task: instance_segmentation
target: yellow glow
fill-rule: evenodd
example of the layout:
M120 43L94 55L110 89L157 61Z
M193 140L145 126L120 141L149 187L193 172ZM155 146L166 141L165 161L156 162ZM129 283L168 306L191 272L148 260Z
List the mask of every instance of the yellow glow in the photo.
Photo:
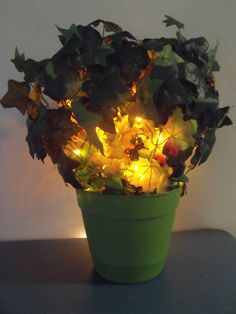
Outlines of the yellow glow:
M133 94L136 94L137 90L136 89L136 84L134 84L131 89Z
M159 139L158 143L159 142L161 142L165 139L164 138L161 133L160 133L158 137Z
M183 150L192 146L192 135L195 131L194 122L184 122L182 111L175 111L173 115L169 118L167 123L159 128L155 127L155 123L141 114L136 113L133 117L134 123L130 123L127 106L117 107L113 112L116 116L113 118L115 129L115 133L102 130L99 126L94 126L97 136L103 147L103 153L94 145L90 143L87 133L84 129L80 130L78 134L72 136L65 146L64 151L71 159L78 161L86 168L86 176L82 177L82 167L78 171L78 181L81 180L85 191L97 191L95 187L90 183L89 170L92 174L98 174L101 183L100 190L104 189L106 182L113 176L120 176L120 180L124 179L130 184L138 187L142 187L142 192L151 192L156 189L159 193L165 192L169 183L168 179L174 170L166 163L166 156L163 152L163 148L169 139L174 138L176 145ZM66 100L66 103L71 104L71 100ZM186 134L190 134L186 140ZM133 83L132 88L136 88ZM179 185L183 185L182 181Z
M65 102L67 106L71 108L71 103L73 102L69 99L66 99Z
M74 153L75 154L79 156L80 154L81 156L81 150L79 149L77 149L73 151Z
M136 119L135 119L137 123L139 123L143 120L142 119L141 117L136 117Z

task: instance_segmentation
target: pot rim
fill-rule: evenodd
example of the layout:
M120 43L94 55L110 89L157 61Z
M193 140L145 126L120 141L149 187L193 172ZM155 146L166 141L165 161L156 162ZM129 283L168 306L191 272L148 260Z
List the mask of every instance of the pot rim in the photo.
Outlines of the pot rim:
M136 199L137 197L141 199L148 198L164 197L171 194L178 193L176 192L180 193L181 189L181 187L178 187L174 189L163 193L157 194L143 194L137 195L127 194L129 195L121 194L108 194L96 192L85 191L81 189L76 189L77 194L84 194L82 193L96 197L100 197L117 198L130 198L130 199L134 198Z

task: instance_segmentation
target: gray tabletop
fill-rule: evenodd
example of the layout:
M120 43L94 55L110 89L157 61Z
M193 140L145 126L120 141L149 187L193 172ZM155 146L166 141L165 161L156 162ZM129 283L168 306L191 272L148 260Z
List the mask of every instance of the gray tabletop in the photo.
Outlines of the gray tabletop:
M88 248L86 239L74 239L4 242L0 242L0 314L127 314L211 314L236 313L236 239L227 233L219 230L203 230L174 233L172 239L169 253L165 269L158 277L145 283L133 285L125 285L115 284L104 280L94 272Z

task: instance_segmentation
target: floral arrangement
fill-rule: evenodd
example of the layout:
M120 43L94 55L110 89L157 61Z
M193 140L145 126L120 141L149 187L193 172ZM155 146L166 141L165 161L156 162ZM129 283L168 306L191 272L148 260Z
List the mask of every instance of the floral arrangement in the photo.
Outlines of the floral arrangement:
M69 29L58 28L62 48L50 58L39 61L28 59L16 49L13 62L17 70L24 73L24 82L9 80L8 91L1 100L3 107L17 107L23 115L27 112L27 123L28 133L26 138L31 156L43 160L48 154L57 166L65 182L71 184L77 189L82 189L86 191L121 194L162 193L181 186L184 195L188 180L186 173L207 160L214 146L216 129L232 123L227 115L229 107L219 108L219 96L215 86L213 72L220 70L219 66L215 58L217 47L210 49L207 40L203 37L187 39L180 32L185 26L170 16L166 16L166 26L177 26L176 38L159 38L138 40L131 34L114 23L101 20L97 20L85 26L72 24Z

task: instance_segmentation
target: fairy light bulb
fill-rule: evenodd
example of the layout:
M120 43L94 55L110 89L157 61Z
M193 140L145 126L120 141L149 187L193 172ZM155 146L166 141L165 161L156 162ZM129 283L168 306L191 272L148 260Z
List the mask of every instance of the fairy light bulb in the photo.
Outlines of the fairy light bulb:
M80 156L81 154L81 150L79 149L77 149L73 151L75 155Z
M136 122L139 123L143 120L142 119L141 117L136 117Z
M139 168L136 164L134 167L135 172L136 170L137 172Z
M71 108L72 101L70 99L66 99L65 102L68 107Z

